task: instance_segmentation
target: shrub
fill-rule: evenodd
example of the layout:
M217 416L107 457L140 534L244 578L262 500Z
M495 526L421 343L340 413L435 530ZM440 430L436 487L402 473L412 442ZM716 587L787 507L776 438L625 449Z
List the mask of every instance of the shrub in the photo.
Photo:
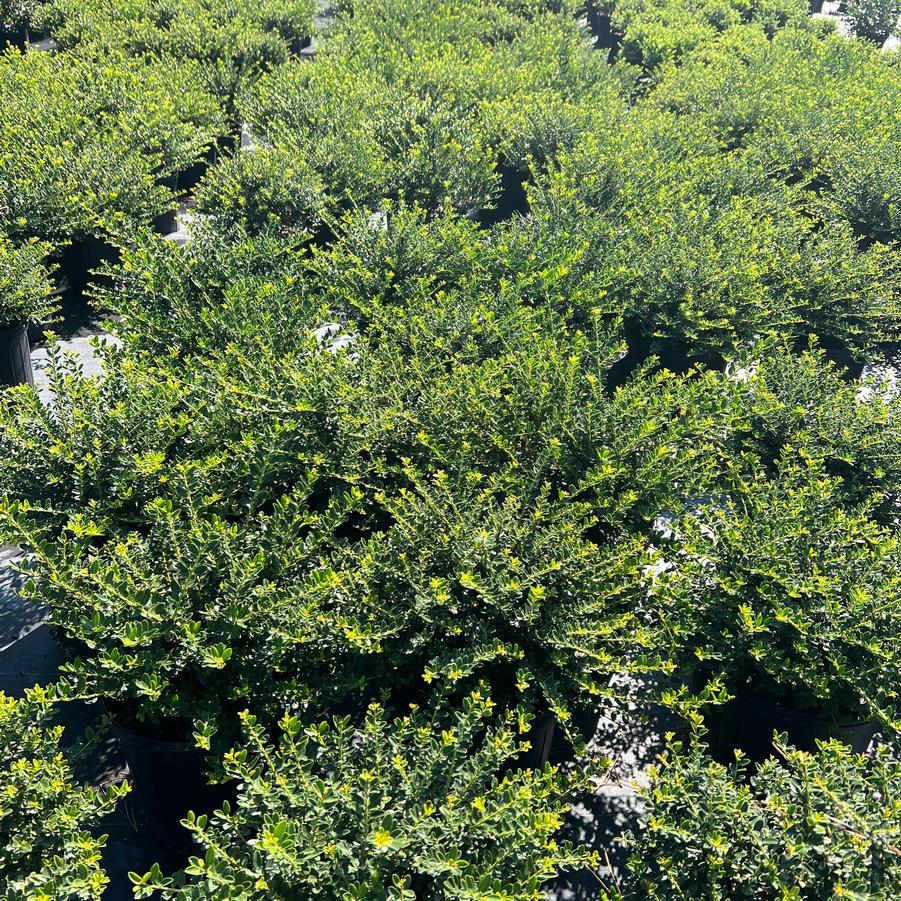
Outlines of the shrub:
M748 688L782 704L840 720L850 717L876 719L895 729L898 723L894 644L900 612L897 534L873 521L874 500L850 505L842 495L839 480L825 476L819 463L786 464L771 483L760 476L736 487L720 505L706 506L676 522L671 546L664 551L671 568L657 579L653 614L674 661L683 672L699 671L721 676L727 688Z
M901 162L897 112L901 98L893 56L837 35L824 38L789 27L769 42L751 29L736 30L662 77L651 102L695 122L695 127L718 138L725 150L745 148L771 175L807 189L810 214L817 221L839 219L848 222L864 243L897 241Z
M836 489L853 504L868 501L877 503L877 518L883 520L890 515L896 497L901 493L901 405L895 400L875 394L867 399L862 393L860 383L847 381L820 349L814 347L799 354L786 347L772 344L748 355L732 452L736 459L749 452L768 476L777 473L780 460L815 460L831 478L837 479Z
M643 829L624 838L630 855L621 890L605 892L603 898L627 901L662 901L677 897L706 899L739 897L764 901L786 898L813 901L829 897L860 897L889 901L901 892L901 859L897 853L901 815L896 793L901 764L887 747L878 748L871 758L853 754L837 741L820 745L817 753L804 753L779 744L781 760L772 757L750 777L743 762L728 768L709 760L696 746L686 750L676 743L651 773L651 785L641 792L648 808Z
M125 785L99 793L73 782L70 764L59 748L63 727L52 725L52 708L46 693L36 688L19 701L0 694L0 784L4 785L0 805L0 890L7 901L40 901L51 898L59 901L100 900L109 881L99 864L106 836L96 836L90 831L128 789Z
M715 43L720 34L743 23L752 23L760 28L770 37L789 24L797 26L804 24L808 11L805 4L796 0L765 0L758 2L743 0L653 0L626 0L615 5L613 13L614 28L623 33L622 53L626 60L653 71L667 64L677 64L689 53Z
M695 354L727 353L761 335L773 332L799 339L812 333L862 351L899 337L897 287L901 273L901 251L896 243L861 242L854 225L834 211L828 216L809 192L775 181L762 162L749 153L724 154L710 144L709 137L691 134L691 121L643 107L621 118L608 133L588 135L560 157L558 168L540 180L531 194L532 221L512 234L523 246L510 243L512 277L521 281L537 259L541 272L565 272L567 285L562 302L600 308L623 319L628 333L637 340L684 344ZM555 253L575 259L557 267L547 266L547 257ZM532 248L540 235L542 254Z
M23 41L28 30L32 27L44 0L0 0L0 40L15 43Z
M108 381L84 378L74 363L62 363L54 350L50 376L57 407L41 429L42 404L35 393L14 392L2 401L18 422L6 436L21 448L34 440L43 446L51 433L58 452L29 460L24 455L8 470L2 514L6 527L34 550L25 568L35 576L22 593L42 597L55 609L55 622L80 644L81 658L71 664L70 696L108 696L130 701L135 713L150 721L228 718L250 693L283 705L304 695L304 677L342 681L328 661L339 657L334 621L313 612L329 594L329 581L320 579L319 555L360 500L350 486L327 477L320 483L316 456L328 447L322 427L325 394L316 399L317 383L329 392L348 355L327 355L332 376L312 352L298 363L254 356L245 360L250 381L225 371L237 363L238 355L200 367L207 375L198 381L126 363ZM47 477L39 507L26 501L36 493L19 480L35 464ZM260 402L261 392L270 392L274 406ZM321 659L313 648L324 643L329 652Z
M126 343L130 356L144 356L155 364L166 365L167 357L175 368L190 358L216 356L237 345L247 351L264 344L274 355L291 354L308 342L317 316L327 317L307 280L309 267L303 257L299 239L269 234L249 235L239 227L221 228L200 218L191 224L192 241L182 248L147 230L137 235L121 250L121 264L106 269L107 283L95 290L98 306L117 315L110 325L116 336Z
M217 220L224 225L239 225L245 229L258 232L277 227L288 233L298 234L315 233L328 210L326 193L320 174L306 162L302 154L287 144L274 147L261 147L223 159L198 186L196 197L198 212L214 214Z
M114 56L99 58L78 54L21 53L11 50L0 57L0 211L11 236L33 236L58 241L100 234L104 221L111 229L124 222L147 221L167 208L171 195L156 182L185 168L202 155L218 132L220 116L212 97L196 87L195 74L188 63L151 63Z
M849 0L845 14L850 23L852 30L857 36L873 41L881 46L889 36L895 33L901 17L901 4L894 0Z
M102 0L52 0L43 12L42 21L53 33L60 46L67 49L81 45L99 45L107 49L123 50L133 56L152 54L170 59L192 60L203 64L195 69L199 83L206 86L233 111L235 98L240 90L266 70L287 60L293 47L313 33L312 18L316 4L310 0L269 0L251 5L225 0L137 0L111 4Z
M22 244L15 243L0 232L0 328L15 325L45 323L55 310L51 297L52 289L45 260L52 249L50 245L33 240Z
M208 817L188 817L185 823L207 853L192 859L182 879L163 878L158 867L142 877L132 874L138 897L149 897L158 889L162 898L183 901L237 895L249 899L288 899L325 894L338 898L528 899L543 898L542 884L562 870L591 865L593 856L555 838L574 796L590 787L587 775L565 778L549 768L541 772L504 770L525 746L518 737L529 721L511 714L493 717L491 700L474 693L449 718L415 712L391 723L380 705L371 705L361 726L346 718L306 725L291 715L281 720L282 738L274 745L252 715L244 714L246 743L226 756L226 773L241 782L237 804Z
M385 200L401 200L434 213L450 209L465 212L491 209L499 189L498 170L501 163L513 167L526 180L529 160L544 162L572 141L598 114L598 108L619 105L623 84L590 49L575 22L557 15L537 15L527 29L516 29L504 39L462 42L456 33L479 19L468 7L454 15L434 2L436 18L425 31L418 23L415 29L394 8L342 17L313 66L283 66L264 78L247 96L242 111L256 133L280 154L293 154L301 167L314 169L327 185L330 206L379 208ZM397 28L400 34L383 35L383 30ZM448 29L445 41L434 39Z

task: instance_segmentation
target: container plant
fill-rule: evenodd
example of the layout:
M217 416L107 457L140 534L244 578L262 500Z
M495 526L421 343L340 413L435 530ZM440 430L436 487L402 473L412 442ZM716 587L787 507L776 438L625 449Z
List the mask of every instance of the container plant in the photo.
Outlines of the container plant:
M163 64L124 57L120 52L99 58L86 51L60 55L9 51L0 58L0 201L6 229L12 238L29 237L82 246L94 239L138 223L146 223L173 205L172 195L157 180L186 167L202 154L218 133L222 117L212 97L198 87L191 64L183 62Z
M701 508L680 521L664 554L671 568L657 577L651 614L659 624L661 640L682 672L694 673L698 689L709 683L710 698L723 687L734 700L708 708L709 743L714 756L727 761L738 747L756 762L772 753L771 737L776 726L801 748L812 749L816 739L837 736L863 751L880 725L890 729L898 724L894 642L899 614L898 537L872 517L880 496L851 504L841 492L841 480L824 474L821 463L803 459L799 462L782 460L779 473L769 481L759 472L733 489L727 502Z
M34 240L16 243L0 232L0 384L10 385L34 383L28 336L28 326L46 322L55 310L49 273L45 260L52 249L51 245Z
M0 693L0 782L4 786L0 806L0 891L7 901L34 901L51 898L61 901L101 901L109 881L101 866L101 855L107 836L95 834L97 824L129 789L126 784L99 792L76 783L70 762L59 746L63 729L53 723L53 708L48 693L35 687L18 700Z
M891 36L896 33L901 17L901 5L895 0L848 0L845 10L845 15L851 26L853 33L859 37L872 41L880 46Z
M42 598L54 608L53 621L72 653L56 692L60 698L101 698L108 706L148 807L155 833L170 845L179 846L178 820L190 805L207 810L211 794L202 778L205 763L194 745L208 746L214 732L226 740L246 699L270 697L276 705L306 704L321 691L324 704L344 683L348 641L327 607L330 581L320 558L360 501L349 482L316 474L321 418L311 410L310 382L294 373L296 395L279 373L278 358L254 358L248 369L257 385L242 387L225 373L238 357L197 367L213 379L191 387L183 361L178 378L119 360L108 379L86 378L51 345L52 415L35 394L9 400L7 450L56 434L57 450L41 485L31 483L27 454L4 472L3 535L28 547L26 597ZM324 371L311 336L304 357L309 371ZM287 403L281 415L260 401L259 391L273 391L276 405ZM160 789L159 776L173 789L172 772L179 773L178 793ZM345 362L340 355L327 355L336 373ZM41 419L48 429L40 439L32 429ZM243 433L248 457L239 463Z
M137 57L153 54L165 60L191 60L197 62L198 83L215 94L230 118L234 117L236 96L264 71L289 59L294 48L300 47L313 31L312 18L316 5L310 0L271 0L249 7L226 0L191 0L175 5L158 0L111 4L96 0L51 0L43 11L41 19L63 49L91 46L124 51Z
M31 29L37 12L42 4L42 0L1 0L0 5L0 48L8 43L17 46L23 46L29 41Z
M323 227L323 220L335 212L334 204L330 203L320 173L305 161L303 151L290 144L282 144L274 147L264 146L223 158L200 183L195 193L197 212L212 216L222 226L240 225L242 229L257 233L275 229L298 236L309 235L320 240L330 234Z
M897 852L901 810L896 795L901 763L889 747L881 746L869 757L853 753L839 742L822 743L812 752L797 751L781 741L775 746L779 754L750 774L746 759L727 767L710 760L697 746L674 745L651 772L650 785L640 792L648 808L642 827L624 837L629 857L621 883L601 894L608 901L662 901L673 898L713 899L738 897L768 901L785 898L813 901L829 897L863 897L889 900L901 892L901 860Z
M769 476L778 472L779 461L788 455L796 459L816 460L827 475L839 480L836 484L841 495L852 504L870 500L876 502L876 518L884 521L891 516L894 499L901 490L901 407L894 398L876 393L866 398L859 383L848 382L838 368L815 343L799 353L791 344L769 342L749 352L743 363L735 360L729 376L740 381L736 427L729 442L736 460L749 453Z
M200 847L183 874L167 878L157 866L144 875L132 874L137 898L200 899L235 894L251 899L288 899L325 894L349 898L382 897L395 899L500 897L518 900L540 896L542 884L560 872L594 865L594 856L555 837L574 797L589 789L591 768L568 778L550 768L540 771L508 769L521 749L527 719L493 713L491 700L476 693L465 698L458 710L419 712L391 721L383 706L372 704L359 724L345 718L309 723L287 714L281 722L281 736L274 740L248 712L243 715L245 742L225 756L225 771L241 784L236 802L209 817L189 815L185 822Z

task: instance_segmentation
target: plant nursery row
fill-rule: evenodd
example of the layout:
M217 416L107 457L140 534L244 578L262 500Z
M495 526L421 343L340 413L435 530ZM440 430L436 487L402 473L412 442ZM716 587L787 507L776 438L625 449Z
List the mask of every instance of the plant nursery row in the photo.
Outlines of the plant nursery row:
M827 16L804 0L384 0L338 0L328 12L309 0L0 0L0 413L0 541L18 550L19 604L42 610L66 661L52 678L23 693L0 694L0 898L15 901L112 898L104 818L136 798L160 862L130 876L129 896L168 900L513 901L564 897L577 882L597 901L896 901L901 895L901 58L892 47L900 0L848 0ZM596 731L602 715L624 725L651 716L675 724L638 788L638 816L608 844L584 841L568 825L610 778L614 762ZM99 375L69 351L54 325L85 297L106 328L93 342ZM86 747L112 736L130 769L127 781L98 789L78 768ZM66 711L87 704L98 720L83 736L61 727ZM39 341L49 362L36 378L30 350Z

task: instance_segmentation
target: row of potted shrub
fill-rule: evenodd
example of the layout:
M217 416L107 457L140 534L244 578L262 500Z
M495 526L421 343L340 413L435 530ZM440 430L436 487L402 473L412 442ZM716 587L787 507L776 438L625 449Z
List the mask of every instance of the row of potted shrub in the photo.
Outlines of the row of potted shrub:
M293 0L237 9L231 2L161 3L19 3L0 4L0 38L10 41L0 61L0 181L0 229L4 241L20 245L26 283L33 269L35 240L44 249L44 265L59 287L82 291L93 268L115 254L110 237L152 222L164 228L180 195L191 188L217 150L236 139L235 96L265 70L292 57L312 32L313 4L308 0ZM24 354L24 327L49 321L46 305L21 309L21 290L0 296L4 380L32 377ZM41 53L19 37L22 32L52 33L60 52Z
M749 880L758 897L823 897L822 885L857 891L863 879L896 892L899 875L890 855L874 874L870 859L889 844L897 813L875 799L896 764L887 751L873 764L833 745L766 764L750 784L704 755L769 757L774 726L807 750L833 734L864 750L876 728L897 730L899 589L896 508L901 468L899 400L882 390L863 393L808 333L869 355L894 336L896 236L845 200L866 188L820 151L786 175L775 142L753 137L773 125L766 104L821 65L853 98L854 121L891 141L891 60L788 19L773 40L752 17L661 69L652 91L636 70L594 54L568 5L421 1L348 4L314 64L279 68L245 93L259 148L219 162L198 191L205 216L183 249L147 232L128 237L98 296L122 345L100 345L106 374L91 378L52 347L49 407L25 386L0 397L1 533L27 550L25 595L48 605L72 655L52 699L102 698L127 749L139 793L169 829L195 803L172 773L210 766L217 785L185 822L203 850L180 874L134 874L137 894L168 897L535 898L558 870L597 862L554 838L568 806L604 769L582 755L574 781L544 764L554 721L579 753L600 705L625 698L613 675L655 676L647 695L680 711L705 737L666 758L647 797L658 812L635 839L630 872L610 896L726 895ZM702 123L723 110L709 98L674 106L687 72L746 66L762 53L759 76L728 76L747 95L784 52L787 76L747 105L759 117L724 135ZM806 833L810 818L768 810L770 785L799 793L797 778L826 771L834 835L865 834L833 856ZM519 159L529 215L467 215L503 183L503 166ZM767 860L752 870L743 848L759 840L806 861L777 874ZM830 111L797 126L810 145L840 117ZM18 254L11 265L44 280L36 257ZM484 188L469 189L476 160L484 160ZM516 117L533 102L546 118Z

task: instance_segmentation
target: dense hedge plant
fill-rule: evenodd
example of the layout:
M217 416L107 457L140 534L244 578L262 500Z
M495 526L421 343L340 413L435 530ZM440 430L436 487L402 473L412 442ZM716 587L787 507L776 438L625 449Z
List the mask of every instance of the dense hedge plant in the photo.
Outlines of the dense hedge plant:
M897 337L898 300L901 255L896 245L861 246L852 224L837 216L824 223L812 217L809 193L774 180L761 162L746 154L724 155L704 137L684 133L690 124L674 122L673 116L643 109L614 126L614 131L590 134L560 157L559 166L530 193L533 223L520 228L521 251L510 254L513 271L527 271L522 258L538 235L568 250L576 260L566 268L572 299L622 317L632 339L654 345L684 344L699 356L714 352L730 354L759 335L773 332L799 338L815 332L825 340L863 349ZM568 223L565 231L556 228L561 217Z
M74 780L69 762L59 746L63 728L53 724L53 709L44 690L34 689L19 700L0 694L0 783L3 787L0 803L0 891L7 901L74 901L100 901L109 880L101 867L101 854L106 838L91 831L127 790L127 786L113 787L102 793L79 785Z
M125 352L106 349L108 376L85 379L72 364L52 364L53 414L29 391L12 391L2 400L4 531L31 551L29 593L51 605L57 623L88 647L73 671L75 691L131 698L148 718L229 716L250 697L301 702L364 684L426 687L423 675L455 681L491 672L511 700L522 692L561 711L604 690L612 671L657 666L631 611L642 590L643 543L634 536L674 493L699 493L715 483L732 382L644 377L611 398L605 390L606 373L620 346L607 335L570 332L553 312L467 287L436 294L428 286L366 309L366 325L345 349L330 353L315 334L322 301L296 290L289 265L280 288L264 253L260 279L250 274L251 250L239 252L224 286L215 249L200 243L185 256L201 295L195 299L166 249L150 275L176 305L210 297L210 311L170 316L163 303L146 321L177 321L187 349L194 328L196 358L154 365L129 335ZM295 325L284 321L285 297L293 297ZM145 275L127 256L136 285Z
M670 567L656 580L653 614L682 671L719 676L729 690L749 689L773 701L837 720L875 719L894 729L899 723L895 645L899 616L898 538L895 529L879 525L872 517L874 501L849 504L842 496L839 480L825 476L817 463L786 464L773 482L757 477L714 505L703 506L672 526L671 545L663 550Z
M46 261L53 246L35 240L17 243L0 233L0 329L16 325L45 323L55 310L51 296L52 288Z
M7 43L20 44L24 43L42 7L44 0L0 0L0 48Z
M665 64L677 64L685 55L698 48L714 42L719 35L730 28L745 23L752 23L770 37L788 24L800 25L807 19L808 7L802 0L764 0L758 3L742 0L642 0L624 0L613 5L613 28L622 34L622 55L629 62L640 65L647 70L654 70Z
M280 67L249 91L242 109L260 143L259 151L227 167L203 193L203 209L233 217L246 207L245 220L265 222L270 216L288 226L305 226L310 200L332 212L351 205L377 209L388 199L403 199L434 212L448 208L464 212L492 208L500 188L500 167L512 167L521 181L527 178L529 161L543 161L571 142L601 110L620 103L624 85L591 50L574 20L546 13L506 40L465 43L433 41L430 30L404 41L379 41L380 20L353 16L334 29L314 65ZM433 25L439 34L450 13L444 8Z
M608 901L668 901L673 898L714 899L739 897L765 901L790 898L816 901L830 896L890 900L901 892L901 856L897 853L901 825L901 803L896 795L901 763L887 747L879 747L870 758L853 754L839 742L822 744L814 754L779 745L780 756L763 764L750 778L743 762L728 768L711 761L701 750L674 745L651 772L651 785L641 791L648 808L643 828L625 837L630 858L620 886L603 894Z
M870 40L881 46L887 38L896 33L901 15L901 5L895 0L849 0L845 13L853 31L857 36Z
M863 244L895 242L899 236L899 140L897 112L901 103L895 58L859 41L850 41L838 35L823 37L789 28L769 41L752 29L738 29L686 61L680 69L668 72L652 96L652 103L676 113L717 138L725 151L740 148L761 161L766 172L807 190L810 215L821 221L841 220L850 224Z
M882 392L878 383L866 388L856 381L849 382L816 346L799 354L784 345L771 345L749 354L743 367L737 363L732 373L743 383L732 441L736 461L750 452L755 464L772 477L786 459L817 462L826 474L837 480L835 487L850 503L875 503L875 518L888 523L901 488L901 405L896 398Z
M289 715L281 721L281 736L275 743L252 715L244 714L245 743L225 756L225 771L241 785L236 803L209 817L189 817L185 822L201 847L181 877L165 878L157 867L142 877L132 874L137 896L184 900L232 896L250 899L291 899L322 894L341 899L450 899L503 898L512 901L543 898L542 884L560 872L592 865L593 856L555 837L574 797L590 789L590 767L573 777L564 777L551 768L540 771L507 769L527 745L521 738L529 719L512 714L494 715L489 698L474 693L452 714L414 712L392 722L379 704L371 705L359 725L346 717L310 724Z
M46 414L37 395L11 391L3 403L25 415L7 436L15 443L46 440L52 431L57 452L43 458L48 467L42 501L18 480L30 465L23 455L20 469L5 486L4 520L34 552L25 567L35 576L23 593L44 596L57 609L56 622L83 645L82 661L71 664L76 693L131 699L136 713L151 720L215 717L251 693L285 703L303 693L303 676L334 677L340 631L331 618L318 619L314 611L330 584L319 577L319 554L359 502L350 485L329 474L321 479L316 462L324 448L323 413L348 355L326 355L332 367L320 367L312 336L303 363L277 363L276 358L230 356L217 364L202 363L203 379L188 371L179 378L125 362L108 381L82 377L75 363L60 361L55 350L50 374L56 407L42 429L38 423ZM246 366L246 378L233 372Z
M134 236L121 251L121 263L103 270L109 281L96 291L98 305L118 317L110 326L135 358L145 355L157 365L170 358L173 365L186 358L219 354L230 347L243 346L246 351L261 345L275 355L290 354L306 344L315 328L328 322L330 311L314 292L302 241L266 233L250 236L239 227L225 227L200 219L191 226L192 241L182 248L147 230Z
M0 57L0 215L11 236L31 236L58 242L97 234L124 222L148 221L171 204L170 193L157 182L190 166L213 141L220 128L220 113L213 97L197 85L196 67L187 62L147 62L115 54L100 58L84 53L54 54L9 50Z
M292 51L313 33L312 18L315 8L315 0L270 0L251 4L226 0L133 0L111 3L100 0L52 0L42 12L41 21L64 50L85 44L120 50L138 56L153 54L172 60L194 60L202 64L195 71L196 82L216 94L233 112L234 100L240 90L267 69L288 59Z

